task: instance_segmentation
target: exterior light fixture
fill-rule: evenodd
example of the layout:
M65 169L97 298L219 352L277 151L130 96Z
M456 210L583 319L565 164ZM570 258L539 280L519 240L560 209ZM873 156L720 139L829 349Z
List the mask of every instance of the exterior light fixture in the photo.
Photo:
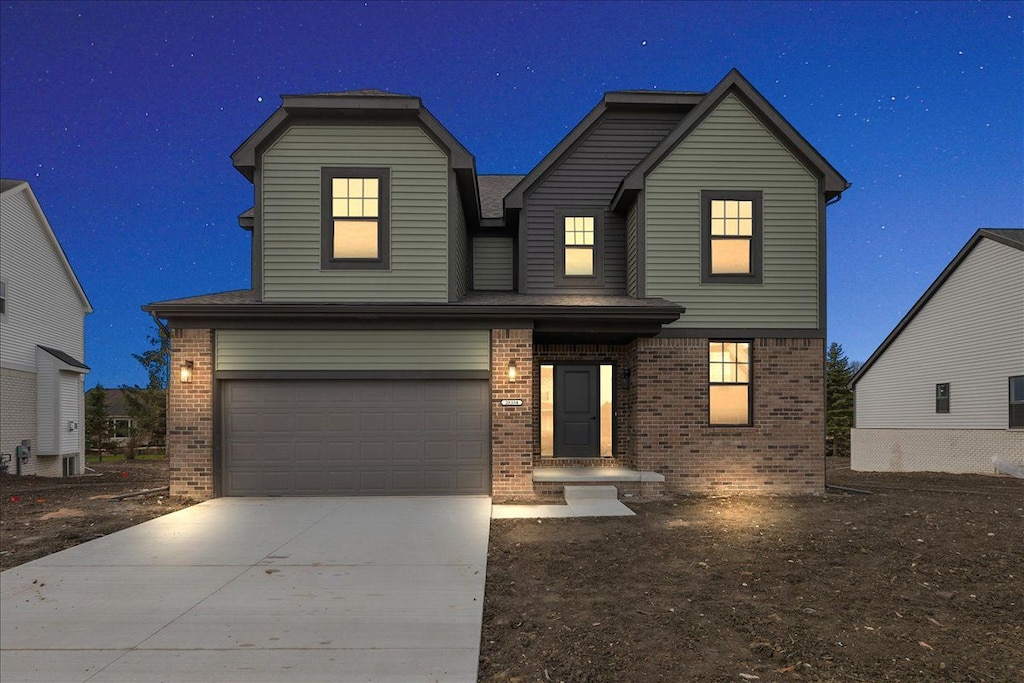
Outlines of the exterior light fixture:
M516 382L516 360L510 360L508 367L508 377L510 382Z
M193 378L193 372L194 364L192 360L184 360L180 367L180 378L182 383L185 384L191 383Z

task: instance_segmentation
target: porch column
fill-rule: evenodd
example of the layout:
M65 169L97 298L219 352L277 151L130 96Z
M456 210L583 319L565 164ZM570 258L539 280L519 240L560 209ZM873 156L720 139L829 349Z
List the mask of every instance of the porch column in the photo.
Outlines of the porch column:
M534 375L533 368L533 342L532 329L493 329L491 333L492 493L495 500L533 496L532 472L534 423L533 418ZM517 403L521 400L521 405L502 405L503 400ZM509 369L514 364L515 378L511 380Z

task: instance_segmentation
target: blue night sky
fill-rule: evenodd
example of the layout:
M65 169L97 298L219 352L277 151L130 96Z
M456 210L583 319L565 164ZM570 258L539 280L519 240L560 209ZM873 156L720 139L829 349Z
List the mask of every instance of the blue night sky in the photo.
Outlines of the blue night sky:
M248 234L237 226L236 215L252 205L252 187L230 164L229 154L276 109L280 94L374 88L415 95L475 155L479 173L527 173L610 89L709 90L735 66L853 185L829 211L829 340L841 342L852 360L865 360L977 228L1024 226L1024 2L1008 3L427 3L73 3L4 2L0 8L0 176L29 180L96 311L86 319L87 386L145 383L145 374L130 353L143 351L153 322L138 308L146 302L250 286Z

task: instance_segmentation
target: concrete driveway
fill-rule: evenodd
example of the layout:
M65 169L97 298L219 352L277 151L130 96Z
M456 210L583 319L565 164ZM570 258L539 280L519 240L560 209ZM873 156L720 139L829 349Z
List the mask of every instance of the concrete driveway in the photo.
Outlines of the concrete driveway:
M0 669L5 683L18 681L107 682L212 682L476 681L490 512L489 497L445 497L329 498L224 498L210 501L0 573Z

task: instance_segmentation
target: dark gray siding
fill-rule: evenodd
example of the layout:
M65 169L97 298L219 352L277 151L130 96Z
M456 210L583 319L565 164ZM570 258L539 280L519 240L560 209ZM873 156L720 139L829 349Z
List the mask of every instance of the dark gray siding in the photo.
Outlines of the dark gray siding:
M630 296L637 296L638 268L638 251L637 247L638 237L638 205L635 201L630 207L627 214L626 232L627 252L627 291Z
M497 237L474 237L473 242L473 268L474 272L473 285L474 290L488 290L511 291L513 287L513 242L511 238Z
M450 242L449 264L452 271L449 275L450 283L450 300L456 301L463 297L469 288L469 239L466 226L464 213L454 172L449 172L449 220Z
M604 209L604 286L591 293L625 294L627 290L626 228L624 216L606 210L621 180L681 119L682 113L654 112L613 112L605 113L577 145L527 192L524 209L527 253L526 280L521 290L532 292L550 290L556 287L555 266L556 247L554 213L559 208Z

